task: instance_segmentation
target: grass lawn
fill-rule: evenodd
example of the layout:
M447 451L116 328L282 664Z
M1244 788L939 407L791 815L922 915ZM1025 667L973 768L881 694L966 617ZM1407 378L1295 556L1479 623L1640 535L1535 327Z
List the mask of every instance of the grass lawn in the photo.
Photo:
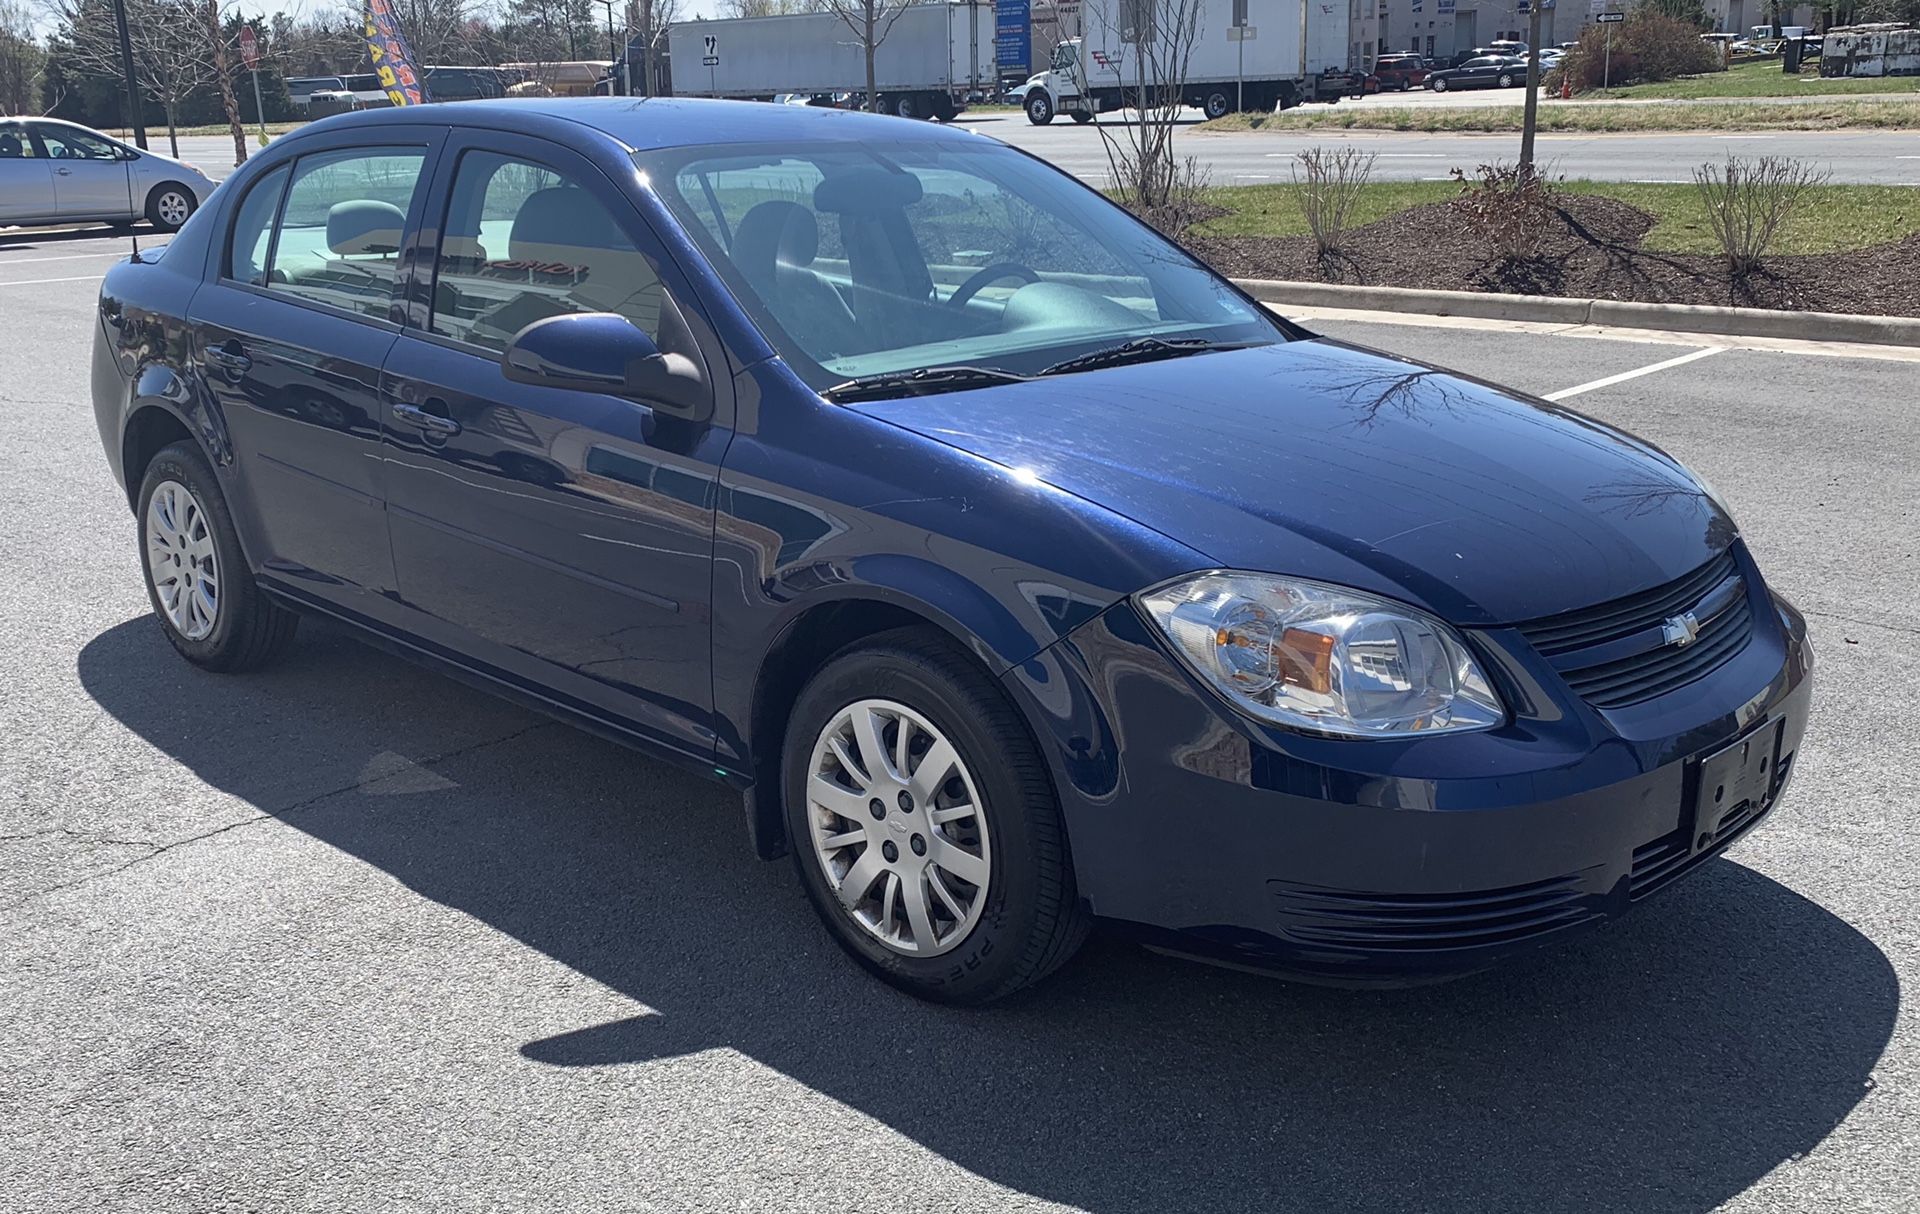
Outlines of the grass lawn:
M1540 107L1537 129L1552 132L1603 132L1790 130L1847 128L1920 129L1920 96L1804 103L1799 105L1733 102L1679 106L1583 105L1565 102ZM1271 114L1235 114L1197 126L1199 131L1338 129L1437 132L1518 132L1522 126L1522 106L1494 108L1312 106Z
M1812 71L1789 76L1781 71L1779 59L1739 64L1726 71L1668 81L1581 93L1580 99L1682 99L1802 96L1848 94L1905 94L1920 99L1920 77L1897 77L1870 79L1825 78Z
M1920 187L1832 185L1817 188L1808 207L1782 227L1776 251L1787 254L1814 254L1869 247L1898 240L1920 229ZM1647 251L1718 254L1698 192L1693 185L1575 182L1562 184L1567 191L1613 197L1653 214L1658 221L1640 246ZM1196 236L1299 236L1307 233L1290 184L1220 187L1209 192L1210 200L1232 212L1196 227ZM1442 201L1455 195L1458 187L1448 182L1385 182L1367 186L1349 223L1356 227L1420 204Z

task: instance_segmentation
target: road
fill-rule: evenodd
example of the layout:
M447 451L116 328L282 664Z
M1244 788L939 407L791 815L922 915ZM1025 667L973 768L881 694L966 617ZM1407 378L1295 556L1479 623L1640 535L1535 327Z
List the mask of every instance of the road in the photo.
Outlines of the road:
M1402 993L1325 991L1173 961L1106 938L1028 1000L986 1012L943 1011L889 992L848 964L817 924L787 867L749 858L736 800L714 786L477 694L315 626L272 672L227 678L194 671L172 654L147 611L128 508L106 472L87 394L96 279L122 242L52 236L0 241L0 396L11 432L0 450L8 643L0 649L0 1209L11 1211L941 1211L1614 1211L1903 1211L1920 1208L1920 1032L1900 993L1919 984L1916 683L1920 683L1920 469L1912 388L1920 363L1831 348L1747 349L1703 339L1531 331L1466 322L1313 321L1327 333L1471 369L1635 428L1716 482L1776 585L1808 610L1819 660L1815 714L1786 805L1754 836L1610 930L1475 979ZM1715 353L1626 379L1700 348Z
M1634 134L1538 134L1538 156L1557 174L1571 178L1616 181L1689 181L1691 167L1734 154L1746 157L1769 155L1812 160L1842 183L1920 185L1920 142L1911 131L1809 131L1805 132ZM1199 133L1175 139L1179 155L1198 157L1218 185L1288 181L1291 157L1306 147L1353 144L1378 153L1375 176L1390 180L1448 179L1450 169L1517 157L1519 135L1337 131ZM1020 115L995 113L962 118L960 124L1034 153L1095 184L1105 184L1109 168L1098 131L1063 121L1036 128ZM181 139L182 156L219 178L231 171L231 137L194 136ZM164 137L152 145L166 151Z

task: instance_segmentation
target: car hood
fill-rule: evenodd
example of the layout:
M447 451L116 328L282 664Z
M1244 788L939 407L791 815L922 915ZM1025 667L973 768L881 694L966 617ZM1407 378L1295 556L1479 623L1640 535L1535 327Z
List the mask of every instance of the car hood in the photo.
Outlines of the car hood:
M973 391L863 403L856 409L1022 472L1185 543L1222 567L1290 574L1353 586L1414 602L1458 624L1512 623L1588 606L1663 583L1695 568L1732 542L1735 528L1694 479L1654 446L1580 414L1457 374L1322 339L1214 353Z

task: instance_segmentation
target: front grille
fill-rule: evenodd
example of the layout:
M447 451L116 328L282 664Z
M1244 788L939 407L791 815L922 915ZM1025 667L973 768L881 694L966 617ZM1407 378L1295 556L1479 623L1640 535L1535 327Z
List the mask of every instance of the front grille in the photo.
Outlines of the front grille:
M1520 633L1557 668L1575 693L1599 708L1619 708L1652 699L1706 675L1738 653L1753 635L1752 609L1730 550L1673 582L1595 607L1577 610L1519 625ZM1696 637L1689 645L1668 644L1661 634L1666 621L1689 611L1703 617Z
M1397 952L1432 952L1530 940L1593 919L1598 913L1576 875L1501 889L1451 894L1365 894L1269 881L1268 887L1280 911L1283 934L1303 944L1353 950Z

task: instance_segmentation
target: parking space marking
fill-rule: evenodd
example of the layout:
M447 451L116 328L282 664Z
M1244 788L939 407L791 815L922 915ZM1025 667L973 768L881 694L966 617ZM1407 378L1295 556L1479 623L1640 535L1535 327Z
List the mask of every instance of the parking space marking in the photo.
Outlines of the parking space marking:
M71 254L45 257L10 259L0 258L0 267L45 262L99 258L116 258L128 256L127 251L123 249L90 253Z
M39 285L80 281L97 281L103 279L105 275L90 275L69 277L13 281L0 280L0 287Z
M1550 401L1557 401L1584 393L1683 365L1722 352L1726 347L1710 346L1679 356L1548 394L1543 398Z

